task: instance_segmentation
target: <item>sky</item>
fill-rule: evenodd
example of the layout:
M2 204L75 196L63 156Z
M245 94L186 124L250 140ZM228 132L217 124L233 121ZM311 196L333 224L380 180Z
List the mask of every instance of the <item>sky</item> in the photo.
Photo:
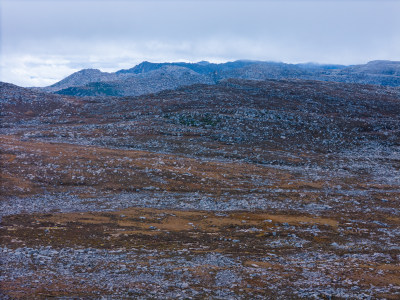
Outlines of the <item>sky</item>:
M221 62L245 59L292 63L315 62L319 63L360 64L379 59L400 60L400 0L264 0L186 0L182 1L156 0L111 1L101 0L0 0L0 80L23 86L48 86L83 68L95 68L108 72L131 67L143 61L160 62L182 61L191 62L206 60L213 62Z

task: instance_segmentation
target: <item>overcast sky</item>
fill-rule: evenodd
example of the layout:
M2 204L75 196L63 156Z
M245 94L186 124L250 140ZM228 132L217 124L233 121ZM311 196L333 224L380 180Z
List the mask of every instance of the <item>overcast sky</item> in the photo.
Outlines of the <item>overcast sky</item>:
M83 1L61 0L44 1L26 0L0 0L1 28L0 62L1 68L0 80L24 86L44 86L49 85L82 68L96 68L108 72L131 67L145 60L154 62L175 61L195 62L202 60L221 62L242 59L281 61L290 63L307 62L356 64L378 59L400 60L400 0L379 0L373 1L351 0L327 1L323 0L305 1L220 0L152 1L104 1L89 0Z

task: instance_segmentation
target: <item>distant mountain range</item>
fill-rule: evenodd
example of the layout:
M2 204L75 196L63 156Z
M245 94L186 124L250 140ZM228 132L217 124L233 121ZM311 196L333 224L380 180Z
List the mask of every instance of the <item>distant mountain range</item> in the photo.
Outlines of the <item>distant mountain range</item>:
M130 69L125 69L112 73L101 72L97 69L83 69L50 86L42 88L35 88L42 91L66 95L79 96L134 96L157 92L161 90L174 89L183 86L195 84L215 84L224 79L231 78L259 80L276 79L303 79L339 82L395 86L400 86L400 61L371 61L366 64L349 66L316 64L311 63L303 64L291 64L272 62L238 60L238 61L216 64L203 61L196 63L175 62L171 63L159 63L143 62Z

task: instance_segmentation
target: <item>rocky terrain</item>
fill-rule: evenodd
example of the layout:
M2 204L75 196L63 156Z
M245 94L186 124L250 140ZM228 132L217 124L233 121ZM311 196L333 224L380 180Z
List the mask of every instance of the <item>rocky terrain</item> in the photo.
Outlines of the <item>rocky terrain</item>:
M102 72L97 69L84 69L78 72L74 73L62 80L50 86L42 88L35 88L36 90L48 92L56 92L61 91L61 94L73 94L82 93L83 88L85 95L79 96L90 96L96 93L104 95L129 95L133 96L148 93L150 88L151 92L166 89L162 84L169 84L169 88L173 88L184 85L188 85L196 83L215 83L216 79L216 73L240 68L256 63L251 61L241 61L229 62L221 64L215 64L207 62L189 63L152 63L145 61L129 69L123 69L113 73ZM105 87L113 88L113 91L103 89ZM131 86L138 83L139 87ZM146 80L150 83L146 86L145 84ZM79 87L76 89L68 89L72 87ZM103 82L110 82L110 86ZM128 85L128 90L123 89ZM169 78L173 77L173 82ZM139 89L144 87L144 90Z
M244 62L241 67L228 70L211 69L214 79L209 81L206 69L218 67L203 62L192 67L148 64L121 72L131 84L122 89L144 89L153 93L136 96L100 96L82 97L45 93L4 83L0 83L1 143L0 238L0 294L3 299L51 298L119 299L123 298L232 299L376 299L398 299L400 295L400 87L298 79L266 79L261 76L255 80L237 78L225 79L221 74L239 71L254 72L256 62ZM395 68L385 76L377 63L370 63L379 75L395 80L398 74ZM350 67L328 66L323 72L339 74ZM151 77L164 90L156 93L155 84L144 85ZM351 73L374 73L353 65ZM187 78L183 87L176 82L180 77ZM116 91L115 81L106 82ZM304 70L315 67L303 65ZM156 81L162 75L165 81Z
M122 80L129 77L123 74L111 73L103 72L97 69L84 69L74 73L53 85L48 87L42 88L36 88L36 90L48 92L54 92L72 87L82 86L83 85L94 82L105 82L109 81Z
M101 82L91 82L84 86L70 87L55 92L59 94L81 96L101 96L105 95L114 96L128 96L152 93L168 89L174 89L181 86L199 83L210 84L214 83L209 76L203 75L183 67L166 65L160 68L143 73L135 74L128 76L128 73L119 73L118 77L122 76L125 80Z
M259 63L246 66L242 68L226 71L220 76L223 78L236 78L261 80L270 79L286 79L291 78L326 81L353 83L370 84L390 86L400 86L400 62L388 61L372 61L366 64L350 66L331 65L303 64L293 65L281 63Z
M136 96L198 83L215 84L224 79L235 78L254 80L283 79L300 79L326 81L394 86L400 86L400 62L392 61L372 61L363 65L344 66L340 65L298 64L292 64L243 60L218 64L205 62L193 63L178 62L174 63L156 63L144 62L130 69L118 71L114 73L106 73L99 70L89 69L82 70L73 74L51 86L43 88L36 88L36 90L74 96Z

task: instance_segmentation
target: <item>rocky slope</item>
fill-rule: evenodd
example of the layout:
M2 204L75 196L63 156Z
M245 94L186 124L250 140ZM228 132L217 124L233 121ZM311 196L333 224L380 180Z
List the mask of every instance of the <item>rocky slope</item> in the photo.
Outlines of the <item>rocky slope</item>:
M75 98L69 97L60 97L60 96L38 90L34 90L17 86L13 84L2 82L0 82L0 104L14 104L18 102L22 102L27 103L32 102L36 102L45 104L48 101L66 101L67 99L71 100Z
M236 61L219 64L205 62L193 63L156 63L144 62L130 69L118 71L114 73L104 73L98 70L86 69L73 74L53 85L39 90L50 92L55 92L66 95L85 96L134 96L162 90L175 88L196 83L214 84L221 80L229 78L237 78L255 80L280 79L301 79L327 81L395 86L400 86L400 62L386 61L373 61L363 65L345 66L339 65L293 64L253 61Z
M119 80L126 78L127 76L123 74L112 73L102 72L97 69L84 69L74 73L60 81L50 86L41 89L42 91L47 92L55 92L66 88L85 85L86 84L94 82L103 82Z
M84 86L67 88L56 92L58 94L81 96L133 96L157 92L162 90L179 88L177 87L199 83L211 84L214 83L210 77L193 71L190 69L177 66L168 65L141 73L118 73L121 74L130 74L126 79L117 81L99 82L93 82Z
M228 79L212 84L197 84L135 97L74 97L36 92L7 84L0 84L1 125L0 130L1 171L0 210L0 299L62 298L124 298L307 299L347 298L354 299L398 299L400 295L400 159L400 88L393 87L293 79L287 80L256 80Z
M261 62L240 68L222 72L219 76L221 78L235 78L263 80L270 79L285 79L292 78L327 81L354 83L395 86L400 86L400 62L386 61L373 61L363 65L346 66L333 65L301 64L295 65L280 63L265 63Z
M213 78L212 74L224 70L229 70L239 68L256 63L251 61L238 61L221 64L213 64L208 62L190 63L177 62L173 63L152 63L145 61L132 68L124 70L120 70L114 73L110 73L102 72L97 69L84 69L74 73L60 81L50 86L36 89L46 92L55 92L72 87L82 87L88 84L93 83L116 81L123 81L128 78L137 75L162 69L162 72L157 72L153 74L165 74L165 72L172 72L168 75L174 76L174 72L179 69L184 70L190 74L203 75L207 75L207 77ZM94 94L102 94L109 95L101 89L108 88L108 84L95 84L88 87L88 89L93 91ZM180 86L185 85L185 78L174 78L176 82L175 85ZM112 91L116 94L125 94L128 92L120 91L122 88L117 91ZM111 84L118 89L118 87L118 82ZM74 89L63 92L66 93L73 93ZM159 90L155 86L150 89ZM77 93L82 92L78 89L76 89ZM96 86L100 87L96 92ZM139 78L143 78L144 76L139 76ZM164 80L160 77L160 81ZM178 81L182 79L182 83ZM131 95L136 95L135 93Z

